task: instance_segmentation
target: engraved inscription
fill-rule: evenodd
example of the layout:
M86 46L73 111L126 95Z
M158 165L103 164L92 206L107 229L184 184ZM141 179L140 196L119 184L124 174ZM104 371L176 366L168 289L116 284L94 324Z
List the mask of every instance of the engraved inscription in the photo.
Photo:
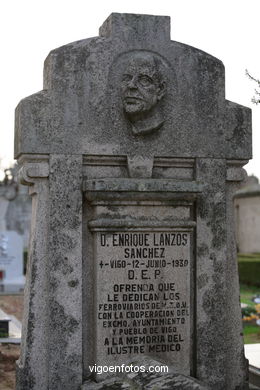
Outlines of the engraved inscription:
M190 281L191 259L190 252L191 232L183 230L173 231L137 232L96 232L96 282L99 287L96 292L97 349L96 356L102 356L100 364L119 362L124 358L128 358L135 354L145 354L160 358L171 363L184 374L190 374L191 303L190 298Z

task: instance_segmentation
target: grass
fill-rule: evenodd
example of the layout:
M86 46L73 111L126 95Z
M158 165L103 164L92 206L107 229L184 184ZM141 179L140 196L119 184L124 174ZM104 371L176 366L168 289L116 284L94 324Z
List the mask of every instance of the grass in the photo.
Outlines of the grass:
M251 254L238 254L238 265L240 281L241 282L248 285L257 286L260 288L260 281L259 277L260 273L260 254L258 253L253 253Z
M252 253L248 254L244 253L239 253L238 256L238 260L249 261L256 259L254 260L260 260L260 253Z
M243 327L244 344L251 344L260 343L260 328L259 326L251 325L247 325Z
M244 335L249 335L254 334L259 332L259 327L257 326L251 325L247 325L249 326L246 326L244 331Z

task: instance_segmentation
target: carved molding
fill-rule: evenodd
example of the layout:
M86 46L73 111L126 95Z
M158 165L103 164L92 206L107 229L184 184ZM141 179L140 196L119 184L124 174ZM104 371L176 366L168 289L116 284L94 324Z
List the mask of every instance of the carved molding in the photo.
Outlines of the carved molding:
M167 230L167 231L171 228L178 228L178 230L189 231L193 230L191 229L196 226L196 222L189 220L182 220L164 221L166 220L158 221L154 221L148 220L148 221L132 219L124 220L109 218L100 218L93 220L89 221L88 225L91 231L105 231L110 230L114 231L115 229L126 230L133 229L135 230L139 228L143 231L153 231L160 230L158 231Z
M40 180L48 178L49 174L49 155L24 155L19 158L18 163L21 167L18 173L18 180L21 184L30 186L29 189L29 194L32 195L37 192L38 192L36 186L35 186Z
M47 178L49 175L49 165L46 161L41 163L27 163L23 165L20 169L18 174L21 184L28 185L30 186L34 184L37 179Z
M247 176L247 172L243 168L243 166L247 164L249 160L227 160L227 165L226 180L229 181L239 182L243 181L246 177Z
M90 166L127 166L127 156L102 155L83 155L83 165ZM165 167L170 168L174 167L179 168L177 167L184 168L194 168L195 163L195 159L193 158L166 157L154 156L154 167Z
M136 200L171 200L175 199L190 200L195 200L205 189L205 184L195 181L181 181L162 179L146 179L106 178L108 179L87 180L83 181L83 191L85 194L86 199L91 200L89 201L98 200L133 199L134 195Z

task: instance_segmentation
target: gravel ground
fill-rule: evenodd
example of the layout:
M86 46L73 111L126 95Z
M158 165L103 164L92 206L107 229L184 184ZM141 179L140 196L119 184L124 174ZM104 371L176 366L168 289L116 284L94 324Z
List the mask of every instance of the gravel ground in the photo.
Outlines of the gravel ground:
M20 321L22 321L23 305L23 296L22 294L16 295L0 295L0 308L5 312L8 314L13 315Z
M19 358L20 350L20 345L10 344L0 344L0 390L15 390L15 361ZM13 315L19 320L22 321L23 305L23 295L21 294L19 295L0 295L0 308L8 314Z
M14 390L15 388L15 361L19 358L20 350L20 346L13 344L0 344L0 389L3 390Z

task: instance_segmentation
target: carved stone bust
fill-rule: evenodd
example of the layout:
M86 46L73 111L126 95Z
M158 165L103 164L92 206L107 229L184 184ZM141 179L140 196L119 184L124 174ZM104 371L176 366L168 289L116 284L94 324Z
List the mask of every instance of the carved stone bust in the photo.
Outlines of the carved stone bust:
M165 66L159 56L153 53L145 51L136 52L131 53L131 54L122 74L121 81L121 94L123 110L126 117L132 124L132 130L134 134L145 134L151 132L160 128L165 120L160 103L164 96L166 91L166 80L163 74Z

